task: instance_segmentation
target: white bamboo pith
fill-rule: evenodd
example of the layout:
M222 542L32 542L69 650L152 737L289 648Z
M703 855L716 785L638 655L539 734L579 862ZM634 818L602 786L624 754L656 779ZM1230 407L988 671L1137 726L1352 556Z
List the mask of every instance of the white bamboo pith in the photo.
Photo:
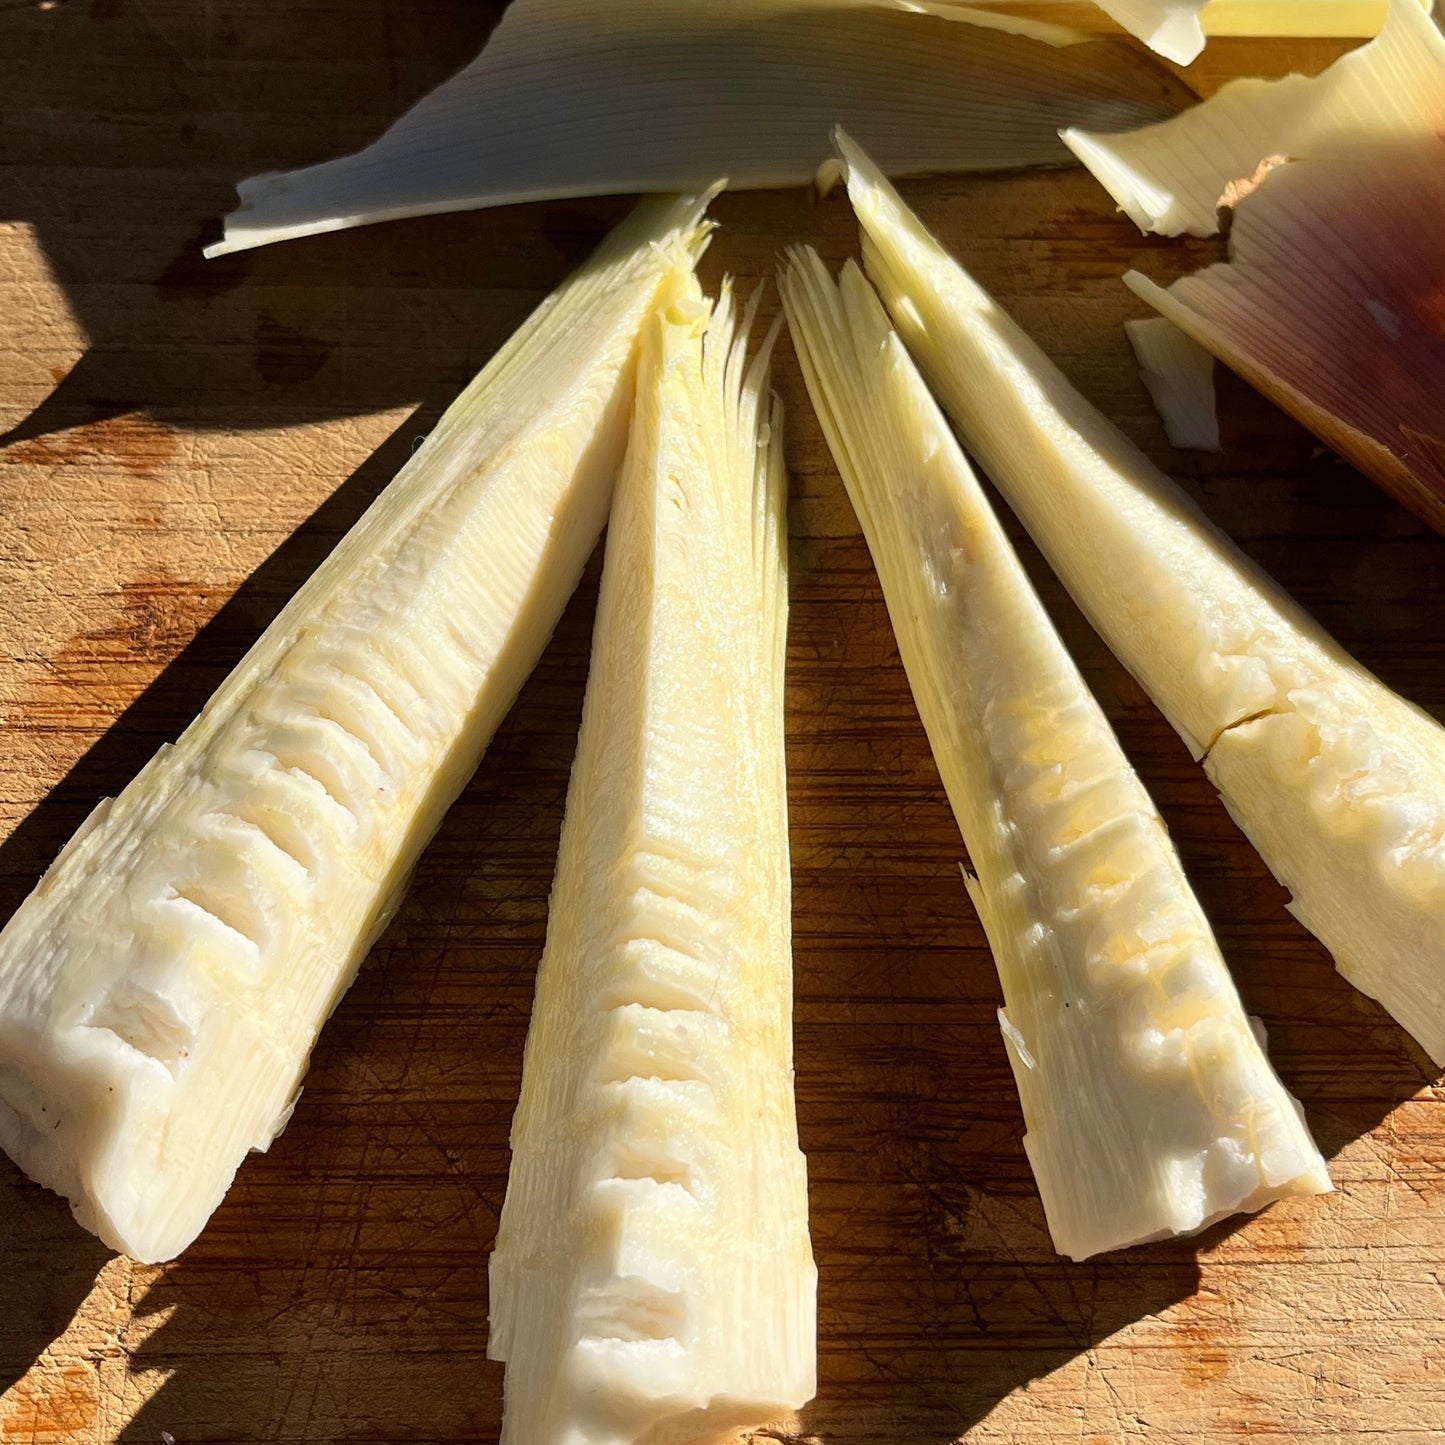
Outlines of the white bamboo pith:
M766 395L767 340L750 366L728 291L713 311L691 279L679 285L646 330L634 427L609 533L583 720L569 794L513 1138L513 1165L491 1270L491 1356L507 1361L504 1442L679 1442L767 1422L813 1394L816 1278L808 1243L805 1170L795 1131L791 1067L791 969L782 700L786 583L780 412Z

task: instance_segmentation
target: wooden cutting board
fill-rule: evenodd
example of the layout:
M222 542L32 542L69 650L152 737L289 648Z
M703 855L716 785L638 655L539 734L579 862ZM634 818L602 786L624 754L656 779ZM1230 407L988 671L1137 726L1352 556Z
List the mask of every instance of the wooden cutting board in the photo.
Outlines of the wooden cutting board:
M1054 1255L1020 1141L1022 1122L995 1019L998 981L957 872L962 850L902 674L871 565L789 357L780 366L794 486L790 747L797 972L797 1086L821 1282L820 1393L798 1423L764 1438L824 1442L1223 1440L1246 1434L1417 1442L1445 1437L1445 1131L1430 1062L1381 1011L1339 979L1165 724L1024 548L1048 603L1161 807L1284 1075L1331 1160L1338 1192L1168 1244L1074 1265ZM451 395L625 207L616 201L544 205L373 228L207 263L197 255L239 176L356 147L476 48L497 8L464 0L228 0L23 0L0 8L0 428L0 836L0 913L7 914L98 797L118 790L160 742L178 733L231 664L390 476ZM322 1037L295 1119L267 1156L252 1158L201 1240L174 1266L139 1268L80 1233L61 1204L0 1159L0 1441L488 1441L498 1432L502 1370L486 1360L486 1261L504 1189L509 1126L584 680L595 565L536 674L419 869L411 895ZM1375 670L1423 705L1445 714L1445 545L1237 382L1223 382L1224 453L1179 455L1167 447L1135 375L1119 323L1137 310L1118 278L1129 264L1167 279L1214 255L1213 246L1143 240L1083 173L911 184L907 194L1078 382ZM724 197L709 273L768 274L782 244L806 237L838 263L856 244L846 204L793 194ZM1231 72L1321 68L1341 46L1217 43L1190 78L1206 91Z

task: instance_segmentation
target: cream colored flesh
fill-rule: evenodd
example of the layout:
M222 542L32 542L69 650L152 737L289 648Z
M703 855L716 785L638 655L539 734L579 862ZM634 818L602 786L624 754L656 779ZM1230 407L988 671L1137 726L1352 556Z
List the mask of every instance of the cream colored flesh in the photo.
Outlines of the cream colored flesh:
M1445 729L1372 676L1207 520L1184 494L1078 393L1026 335L936 242L861 152L845 140L850 192L864 232L867 267L901 334L964 438L1099 632L1203 762L1232 815L1292 897L1291 910L1327 946L1344 976L1377 1000L1441 1063L1445 1063Z
M766 351L744 370L745 323L735 335L730 294L712 312L693 282L677 286L645 333L633 434L612 514L578 754L574 764L512 1140L513 1163L491 1271L491 1357L505 1360L505 1445L615 1445L703 1440L766 1422L805 1403L814 1390L816 1274L808 1245L805 1163L798 1149L792 1096L790 902L782 719L786 589L780 413L766 402Z
M448 411L424 445L249 652L175 745L164 747L117 799L101 804L0 934L0 1143L32 1177L68 1196L78 1219L109 1244L147 1262L173 1257L193 1239L221 1200L247 1150L265 1149L289 1117L315 1036L397 903L416 860L540 653L600 532L625 442L639 329L665 277L688 271L702 240L698 200L659 200L643 208L533 316Z

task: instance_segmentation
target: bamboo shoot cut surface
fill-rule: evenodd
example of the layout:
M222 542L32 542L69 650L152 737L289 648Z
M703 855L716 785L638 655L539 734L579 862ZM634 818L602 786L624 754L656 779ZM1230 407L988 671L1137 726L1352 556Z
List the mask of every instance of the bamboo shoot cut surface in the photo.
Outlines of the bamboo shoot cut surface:
M634 428L610 526L589 679L513 1133L513 1163L491 1270L491 1356L507 1361L503 1439L512 1445L687 1441L764 1423L808 1401L814 1389L816 1275L808 1241L805 1166L797 1141L792 1090L790 896L782 715L786 606L781 415L765 390L768 341L745 367L746 323L736 326L729 290L714 311L691 280L676 287L645 331Z

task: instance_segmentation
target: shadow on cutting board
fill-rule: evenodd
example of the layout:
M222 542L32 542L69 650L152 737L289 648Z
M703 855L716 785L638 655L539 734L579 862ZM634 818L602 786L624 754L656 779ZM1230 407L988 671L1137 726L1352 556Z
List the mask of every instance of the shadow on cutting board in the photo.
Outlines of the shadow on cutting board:
M322 0L236 7L108 0L15 0L0 6L0 96L5 96L5 164L0 169L0 221L28 225L49 277L18 278L19 313L8 320L42 356L59 301L36 299L56 284L87 349L73 367L53 366L54 389L0 441L32 440L133 413L202 431L346 417L413 403L436 378L437 357L452 358L459 381L486 355L484 343L500 312L514 325L625 209L622 203L564 204L381 227L205 261L200 247L220 235L219 218L235 206L235 182L258 171L304 165L361 147L418 98L474 56L502 9L501 0L431 0L416 6L369 0L337 7Z
M431 429L444 406L426 402L267 559L240 586L45 797L0 844L0 916L7 919L97 802L120 791L158 748L177 737L265 627L403 465L416 440ZM116 642L142 658L156 641L154 624ZM29 705L48 703L60 711L75 706L76 698L28 698Z
M64 1334L112 1251L78 1228L65 1201L25 1179L9 1160L0 1155L0 1277L4 1282L0 1311L0 1396L23 1377L47 1347ZM9 1410L0 1406L0 1432L10 1424Z

